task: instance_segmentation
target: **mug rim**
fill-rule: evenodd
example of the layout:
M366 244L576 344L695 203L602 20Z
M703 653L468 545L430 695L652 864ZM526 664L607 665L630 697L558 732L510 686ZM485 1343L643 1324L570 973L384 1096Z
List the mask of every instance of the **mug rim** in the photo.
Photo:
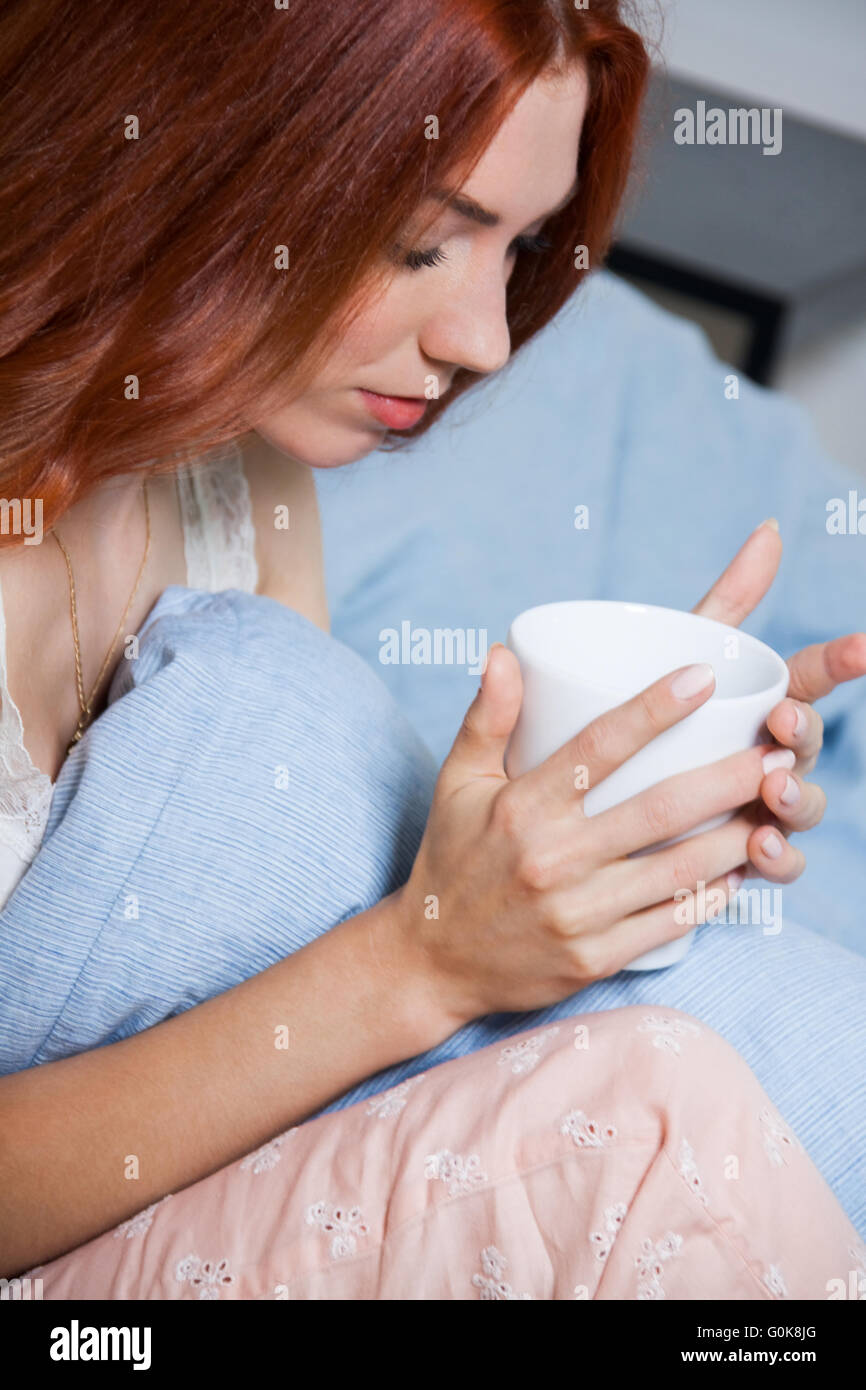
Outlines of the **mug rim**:
M531 606L515 616L509 627L506 644L521 658L514 644L520 642L519 634L515 635L515 626L525 619L544 610L581 607L630 609L670 615L680 619L684 618L728 632L734 632L757 652L766 653L778 671L777 679L752 692L736 695L720 695L715 688L707 703L716 700L731 704L741 701L758 699L768 694L785 677L785 692L789 678L789 670L783 657L761 639L721 621L688 611L634 600L566 599ZM531 657L532 664L540 672L567 680L574 678L575 673L546 658ZM601 682L585 679L584 685L605 695L616 696L622 701L632 698L627 691Z

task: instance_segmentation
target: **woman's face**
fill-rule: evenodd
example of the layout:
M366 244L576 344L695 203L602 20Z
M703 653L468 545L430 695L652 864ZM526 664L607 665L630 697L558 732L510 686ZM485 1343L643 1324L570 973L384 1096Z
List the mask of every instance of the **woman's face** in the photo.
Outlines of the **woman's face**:
M585 68L575 65L565 78L541 78L528 88L459 192L460 198L448 204L433 198L419 210L419 217L438 207L437 221L418 241L412 224L400 235L402 255L388 271L383 292L357 320L308 391L285 408L253 422L256 431L284 454L311 467L335 467L354 461L380 446L388 428L406 428L420 419L431 376L436 379L439 396L444 396L459 366L480 374L493 373L508 361L510 344L506 315L506 287L518 253L517 238L539 234L546 218L573 196L580 134L588 93ZM439 263L413 269L402 260L411 251L428 252L438 247ZM466 199L497 217L480 220L466 215ZM382 402L382 396L420 399L413 410L411 402Z

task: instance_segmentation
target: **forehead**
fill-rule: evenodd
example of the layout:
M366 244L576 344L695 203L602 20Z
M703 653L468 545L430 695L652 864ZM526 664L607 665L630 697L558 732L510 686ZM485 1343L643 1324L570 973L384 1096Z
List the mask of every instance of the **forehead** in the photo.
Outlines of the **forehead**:
M524 92L459 190L508 221L531 220L552 210L572 189L577 165L580 135L589 95L588 77L584 65L574 64L562 77L540 77Z

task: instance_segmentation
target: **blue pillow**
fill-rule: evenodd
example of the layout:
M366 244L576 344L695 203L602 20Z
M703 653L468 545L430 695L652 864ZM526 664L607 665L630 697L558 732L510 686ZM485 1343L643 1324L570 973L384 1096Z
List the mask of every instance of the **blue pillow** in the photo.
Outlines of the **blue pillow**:
M215 596L173 587L160 598L141 634L140 654L114 680L111 703L64 766L57 786L45 843L0 917L0 1071L8 1072L96 1047L142 1030L255 974L388 894L408 876L426 821L435 778L434 761L373 672L348 648L272 600L230 591ZM781 933L765 935L760 927L702 926L684 962L666 971L614 976L541 1011L489 1015L463 1027L438 1046L365 1079L325 1109L343 1108L419 1071L558 1018L629 1003L676 1006L707 1022L739 1050L866 1236L866 1008L866 961L785 920Z
M110 705L65 764L57 783L44 845L0 917L0 1072L12 1071L126 1037L258 973L342 920L375 904L407 878L426 822L435 776L432 758L375 676L355 654L299 615L270 599L234 591L213 595L175 587L164 591L141 632L139 659L124 663L112 687Z

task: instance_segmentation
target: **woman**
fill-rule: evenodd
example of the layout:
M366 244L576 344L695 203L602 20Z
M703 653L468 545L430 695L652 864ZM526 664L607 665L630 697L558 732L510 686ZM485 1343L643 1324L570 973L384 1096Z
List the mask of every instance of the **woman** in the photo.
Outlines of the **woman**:
M136 631L166 586L250 588L327 627L310 470L351 461L381 442L383 426L418 433L422 403L433 397L425 426L479 374L494 371L560 307L589 263L603 255L622 190L647 66L643 47L609 2L583 12L552 3L507 8L480 3L462 8L369 5L360 23L352 8L261 10L227 4L188 20L88 4L63 42L62 74L34 101L33 88L68 17L64 4L14 7L3 20L3 58L16 73L5 124L14 137L7 191L24 226L42 229L9 249L2 369L14 410L2 424L6 485L22 503L38 499L56 545L9 547L0 558L7 625L8 689L4 691L8 893L15 888L41 842L53 778L102 707L124 635ZM802 756L763 747L676 781L585 825L563 769L584 761L596 780L711 694L709 672L691 668L664 678L529 776L509 784L500 761L521 697L515 661L498 648L439 781L427 829L407 885L245 983L135 1038L4 1078L0 1099L10 1153L28 1137L27 1173L17 1173L5 1247L10 1270L59 1253L245 1153L306 1116L354 1081L434 1043L479 1014L549 1005L680 931L672 893L686 880L732 891L747 861L782 883L800 872L804 857L747 809L716 831L630 866L628 852L759 798L785 829L806 829L821 817L822 793L801 780L820 748L820 721L806 703L784 701L772 733ZM784 1194L713 1192L709 1222L725 1212L756 1244L711 1275L714 1288L819 1296L854 1234L805 1155ZM654 1051L633 1069L645 1104L668 1122L652 1127L626 1092L613 1121L561 1116L556 1155L517 1128L503 1142L522 1175L539 1163L566 1166L562 1138L582 1152L631 1136L605 1163L627 1196L654 1165L666 1169L676 1104L697 1106L708 1059L732 1097L722 1116L754 1147L754 1078L717 1038L710 1057L683 1068L678 1090ZM760 528L706 601L706 612L759 598L779 558L773 528ZM802 1208L822 1212L827 1248L800 1264L792 1243L787 1286L768 1252L796 1191ZM440 1177L452 1197L478 1168L440 1144L422 1185L413 1166L404 1211ZM639 1022L625 1010L604 1019L616 1043L591 1055L599 1097L623 1074L616 1053ZM176 1266L170 1290L240 1288L205 1255L187 1252ZM489 1056L454 1062L455 1105L469 1115L488 1092ZM693 1203L705 1207L692 1174L711 1128L693 1107L676 1158ZM93 1250L69 1257L73 1288L101 1297L122 1287ZM326 1166L358 1118L350 1110L298 1130ZM306 1226L338 1232L342 1259L364 1223L312 1200ZM260 1054L262 1023L292 1017L291 1094L283 1058ZM201 474L178 464L234 438L243 441L243 471L229 463ZM656 1266L680 1249L662 1230L638 1269L653 1297L662 1288ZM544 1114L562 1079L535 1067L527 1084ZM635 1202L617 1198L599 1217L612 1237ZM672 1016L647 1024L675 1042L698 1024ZM117 1160L118 1135L136 1163L135 1198ZM858 673L845 642L828 646L842 677ZM795 1146L761 1098L776 1151ZM420 1154L438 1117L435 1105L412 1134ZM72 95L86 82L93 105L79 118ZM140 1086L148 1075L161 1078L143 1115ZM162 1228L151 1210L123 1234ZM50 128L51 179L37 163ZM84 171L95 180L86 208L80 199ZM574 1227L597 1218L578 1201ZM432 1243L446 1250L436 1209ZM213 1195L232 1169L201 1185ZM383 1174L386 1209L398 1188ZM64 1287L59 1265L45 1291Z

